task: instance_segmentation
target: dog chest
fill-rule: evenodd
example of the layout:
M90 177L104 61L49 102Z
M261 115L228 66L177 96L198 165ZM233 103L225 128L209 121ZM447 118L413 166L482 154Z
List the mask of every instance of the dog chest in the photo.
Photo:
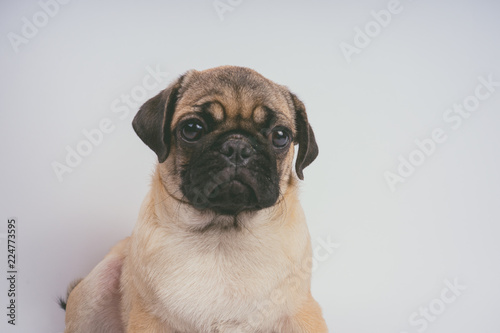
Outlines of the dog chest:
M149 279L158 303L159 315L169 319L173 318L192 319L199 325L198 330L209 325L248 325L252 323L259 327L265 327L275 322L292 309L295 293L288 290L298 287L289 281L296 267L287 257L276 241L266 246L261 244L247 243L243 240L230 244L194 244L174 242L175 250L167 249L158 258L164 260L164 264L153 263L153 267L163 267Z

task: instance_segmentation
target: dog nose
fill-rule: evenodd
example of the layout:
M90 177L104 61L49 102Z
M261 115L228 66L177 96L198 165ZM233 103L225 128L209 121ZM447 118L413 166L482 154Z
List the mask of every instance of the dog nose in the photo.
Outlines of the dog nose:
M240 139L228 139L221 147L220 152L228 158L230 162L237 165L241 164L245 164L254 154L254 149L249 143L244 140Z

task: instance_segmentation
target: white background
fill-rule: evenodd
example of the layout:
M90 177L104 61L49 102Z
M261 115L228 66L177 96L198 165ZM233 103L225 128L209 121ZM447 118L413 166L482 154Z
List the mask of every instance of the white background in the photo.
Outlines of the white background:
M500 82L500 3L495 1L458 1L400 0L399 10L380 31L373 30L371 42L347 60L340 48L342 42L354 45L356 27L377 29L371 11L387 10L389 0L340 1L232 1L231 10L219 15L212 0L184 1L73 1L64 5L25 43L13 47L8 34L22 36L24 17L30 22L42 9L37 1L5 1L0 4L0 85L0 200L0 234L6 234L7 217L18 217L18 326L7 325L6 242L1 238L0 332L58 333L64 330L64 312L54 303L72 279L88 274L114 243L130 234L147 190L156 156L135 136L130 123L138 107L131 107L124 120L112 111L111 103L141 84L150 67L170 74L138 104L167 86L170 81L189 69L204 69L227 64L251 67L276 82L286 85L304 101L320 147L320 156L306 171L301 193L314 245L329 241L341 245L330 253L322 251L313 279L313 294L321 305L330 330L337 333L500 332L500 267L499 154L500 86L456 129L442 118L447 109L473 95L480 76ZM81 131L95 129L103 118L110 118L115 128L59 182L51 163L65 163L67 145L73 149L85 138ZM447 138L392 192L383 173L397 173L399 158L417 157L415 140L428 139L435 128L442 128ZM455 281L468 288L441 310L446 281ZM409 319L431 304L439 314L425 324L410 324Z

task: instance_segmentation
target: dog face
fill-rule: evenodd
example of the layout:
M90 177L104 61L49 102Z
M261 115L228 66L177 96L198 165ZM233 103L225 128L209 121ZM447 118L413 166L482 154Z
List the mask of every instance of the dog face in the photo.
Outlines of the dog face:
M133 126L137 134L157 155L163 169L165 186L170 195L181 201L187 202L200 212L209 211L216 214L235 216L243 212L259 210L274 206L294 177L292 167L295 145L299 146L295 169L298 177L303 180L303 169L315 159L318 153L318 148L302 102L284 87L274 83L252 70L239 67L225 66L199 72L191 71L182 76L162 92L145 103L140 109L133 122Z

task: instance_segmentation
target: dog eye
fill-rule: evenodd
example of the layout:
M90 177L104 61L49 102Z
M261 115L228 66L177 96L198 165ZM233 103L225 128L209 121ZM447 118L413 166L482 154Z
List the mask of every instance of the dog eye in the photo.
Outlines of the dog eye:
M272 131L271 136L273 145L278 148L283 148L288 145L290 141L290 137L288 133L284 130L281 128L277 128Z
M183 125L181 129L181 135L183 139L189 142L191 142L198 141L204 133L204 129L203 125L200 120L195 119L191 119L191 120L186 121Z

